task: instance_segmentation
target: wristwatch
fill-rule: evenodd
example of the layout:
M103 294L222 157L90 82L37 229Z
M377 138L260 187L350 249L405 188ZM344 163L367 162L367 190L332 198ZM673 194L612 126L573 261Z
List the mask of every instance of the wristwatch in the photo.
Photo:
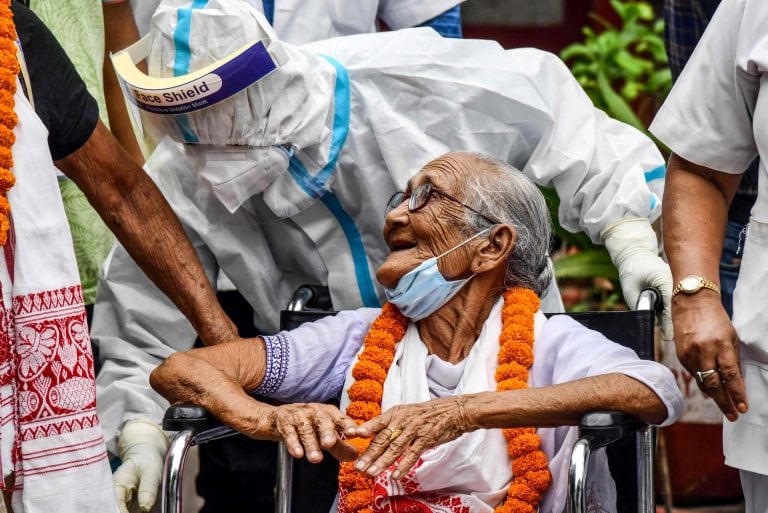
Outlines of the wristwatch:
M688 275L681 279L674 288L672 292L672 299L678 294L682 292L683 293L689 295L699 292L701 289L706 288L714 291L719 295L721 291L717 285L711 281L703 277L696 275Z

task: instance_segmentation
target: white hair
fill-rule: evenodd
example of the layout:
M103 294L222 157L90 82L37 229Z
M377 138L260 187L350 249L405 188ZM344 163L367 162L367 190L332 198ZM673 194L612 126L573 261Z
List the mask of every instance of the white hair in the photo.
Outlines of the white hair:
M491 169L477 171L466 176L466 192L464 198L469 206L486 216L514 228L516 232L515 246L507 263L505 287L517 286L529 288L541 296L552 280L552 272L548 262L552 233L550 215L544 197L535 184L517 169L505 162L479 153L463 152ZM465 220L470 230L476 233L488 228L491 224L488 220L465 208Z

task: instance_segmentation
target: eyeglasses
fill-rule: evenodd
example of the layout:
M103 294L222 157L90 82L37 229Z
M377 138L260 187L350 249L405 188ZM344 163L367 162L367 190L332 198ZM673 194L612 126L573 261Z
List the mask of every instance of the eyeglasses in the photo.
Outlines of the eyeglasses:
M474 213L480 216L491 224L502 224L501 222L489 217L470 207L456 198L435 188L430 182L417 186L411 193L406 193L401 191L394 193L387 203L385 213L387 214L402 204L408 198L408 208L409 212L415 212L426 206L430 200L433 193L459 204Z

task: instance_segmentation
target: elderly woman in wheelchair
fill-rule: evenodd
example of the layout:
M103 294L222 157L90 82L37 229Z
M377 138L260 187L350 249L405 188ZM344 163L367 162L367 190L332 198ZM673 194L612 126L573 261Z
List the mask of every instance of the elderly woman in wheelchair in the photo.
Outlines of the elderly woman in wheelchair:
M203 406L228 425L253 438L284 441L292 456L318 462L324 448L340 460L338 511L342 513L382 511L534 512L565 511L568 458L577 435L574 426L585 412L602 409L620 410L650 424L671 424L679 415L683 401L670 372L563 315L547 319L539 310L539 296L552 277L547 262L550 239L549 213L541 193L525 176L502 162L474 153L450 153L429 163L388 203L384 233L391 252L376 274L390 301L383 308L347 311L256 342L240 341L174 354L151 375L151 385L173 403L186 402ZM613 487L596 481L608 473L604 458L598 461L590 500L611 511L615 500ZM251 394L289 403L275 407L258 401ZM341 394L341 409L320 403Z

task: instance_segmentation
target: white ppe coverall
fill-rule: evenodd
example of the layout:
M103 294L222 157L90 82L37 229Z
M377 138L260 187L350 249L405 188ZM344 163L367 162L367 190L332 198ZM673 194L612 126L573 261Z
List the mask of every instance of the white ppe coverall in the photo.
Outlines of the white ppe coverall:
M302 44L327 38L365 33L376 32L376 19L381 19L391 30L417 26L462 3L463 0L274 0L272 25L283 41L295 44ZM152 16L162 0L129 0L131 5L139 32L143 36L149 32ZM247 2L264 13L263 0L241 0ZM206 4L205 0L195 0L199 4Z
M379 305L383 294L373 275L389 251L382 234L386 201L429 161L452 150L479 151L509 162L539 184L554 187L561 198L559 221L570 231L584 230L596 242L606 224L626 218L655 219L660 214L664 160L650 140L634 129L607 117L593 105L563 63L552 54L532 49L505 50L493 41L443 39L430 29L407 30L336 38L299 47L280 43L284 64L249 88L212 107L176 117L153 114L144 118L145 128L161 141L146 167L181 220L212 282L222 272L255 309L254 324L266 333L276 332L280 312L295 288L305 283L327 284L336 310ZM196 334L183 316L144 275L119 245L105 264L97 299L92 336L100 346L103 367L97 381L99 412L109 448L115 450L116 435L125 421L141 417L159 422L168 403L149 388L148 374L174 351L191 349ZM200 68L242 46L250 38L263 38L254 11L220 0L210 8L192 12L192 25L199 29L188 34L189 70ZM154 19L149 74L172 77L178 57L174 7L163 4ZM198 144L181 144L191 138Z

